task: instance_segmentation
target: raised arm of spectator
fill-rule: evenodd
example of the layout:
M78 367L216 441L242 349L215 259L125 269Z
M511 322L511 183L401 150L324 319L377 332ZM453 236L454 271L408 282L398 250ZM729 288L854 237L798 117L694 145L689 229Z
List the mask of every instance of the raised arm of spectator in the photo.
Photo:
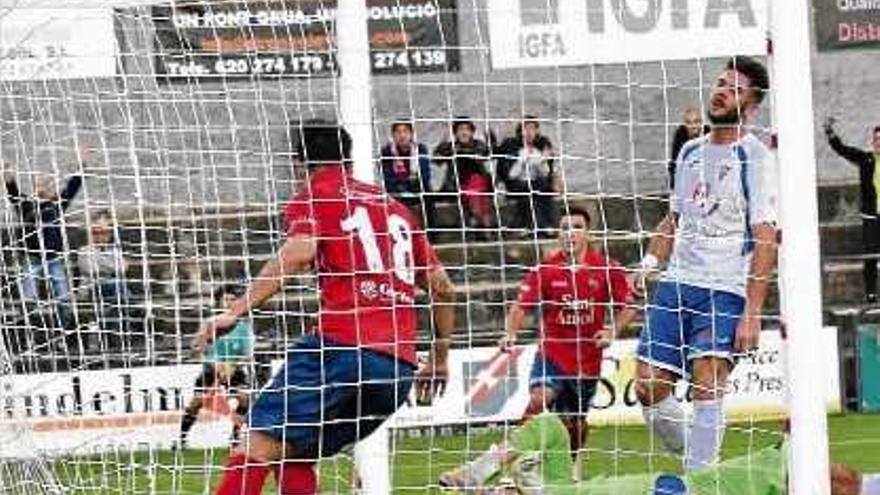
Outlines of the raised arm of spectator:
M62 209L66 209L69 205L71 201L78 193L81 190L83 182L83 176L78 173L68 178L64 188L59 195Z
M23 198L16 180L15 173L6 162L0 161L0 172L2 172L7 195L11 203L18 205Z
M825 122L824 129L829 145L837 154L853 164L859 166L871 160L871 154L863 150L844 144L834 129L833 124L833 119Z
M77 157L76 170L68 179L63 189L59 195L62 209L66 209L69 205L71 200L78 194L82 187L84 170L89 166L92 160L92 156L86 147L80 147L77 152Z

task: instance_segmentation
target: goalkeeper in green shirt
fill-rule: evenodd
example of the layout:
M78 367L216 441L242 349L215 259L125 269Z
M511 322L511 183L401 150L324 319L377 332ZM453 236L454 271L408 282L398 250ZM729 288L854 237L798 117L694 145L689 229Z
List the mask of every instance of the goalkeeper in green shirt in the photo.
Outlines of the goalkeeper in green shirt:
M250 370L253 359L253 353L255 342L255 333L249 321L240 319L233 330L216 340L204 353L201 358L203 368L195 383L195 395L187 406L181 419L179 445L182 450L186 448L188 435L198 417L199 412L205 404L205 394L208 390L218 387L225 387L230 395L236 395L237 405L233 419L232 443L237 443L241 427L248 410L250 389L252 388L252 374ZM238 298L238 288L230 285L219 288L214 295L216 309L226 309Z
M779 495L787 492L786 457L783 447L770 447L754 451L749 455L730 459L700 470L690 471L683 475L645 473L610 477L602 476L579 482L571 479L572 469L568 433L560 419L554 414L547 413L530 419L515 431L509 441L495 445L476 459L454 470L441 475L439 482L441 487L465 493L484 495L508 493L559 495ZM861 475L846 467L837 465L832 468L832 495L880 495L880 475ZM499 478L511 479L512 484L494 483Z

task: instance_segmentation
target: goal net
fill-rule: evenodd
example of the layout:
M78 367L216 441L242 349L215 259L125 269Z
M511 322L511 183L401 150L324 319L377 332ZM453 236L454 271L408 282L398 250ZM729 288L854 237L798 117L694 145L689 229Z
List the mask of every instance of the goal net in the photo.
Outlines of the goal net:
M419 493L438 488L441 476L476 459L491 445L513 444L534 390L533 367L553 324L546 319L556 306L561 328L579 332L598 313L608 329L627 310L636 313L632 324L613 330L613 341L603 354L587 417L592 429L576 458L575 474L583 481L683 472L683 453L672 453L645 427L635 379L639 338L657 305L658 279L685 284L671 268L644 266L658 225L676 201L701 208L706 219L718 208L734 222L745 223L755 194L776 195L776 185L754 192L741 156L721 161L701 190L694 182L671 193L672 178L689 181L694 173L674 170L701 165L679 160L683 143L707 133L713 91L731 56L750 56L771 69L771 86L760 106L738 130L771 155L763 165L774 167L778 95L773 59L766 57L769 1L369 0L360 12L367 26L366 45L351 44L358 27L329 0L38 1L0 1L0 161L4 178L0 315L0 489L4 493L210 493L215 489L232 442L247 450L248 418L240 415L243 400L255 401L296 341L314 326L322 297L316 272L288 278L283 291L242 320L255 332L255 346L218 380L191 351L196 330L222 308L224 292L240 295L286 240L285 206L292 195L307 188L308 176L295 166L297 131L314 118L344 122L355 137L355 174L380 184L419 218L456 288L455 325L445 394L428 403L408 400L360 450L343 452L318 463L320 492ZM814 287L804 266L790 281L770 270L758 350L742 354L723 388L726 429L715 430L721 460L749 459L786 439L776 420L790 416L790 383L779 304L794 303L791 286ZM523 305L523 279L572 246L561 241L560 218L568 228L580 209L588 211L589 250L599 259L618 262L629 279L650 271L646 294L610 295L610 267L581 281L591 296L542 290L532 306ZM799 322L821 367L804 373L818 379L805 404L838 404L836 336L819 328L819 307ZM713 304L707 309L676 306L672 354L687 362L693 342L684 342L691 319L707 320L712 340L730 314ZM691 405L701 389L682 381L672 387L682 432L701 419ZM825 423L806 413L795 422L796 445L824 448ZM680 226L675 243L726 242L719 223ZM427 359L434 338L428 294L419 294L419 352ZM512 305L528 309L514 347L499 352ZM507 467L486 484L512 475ZM195 422L180 436L188 413Z

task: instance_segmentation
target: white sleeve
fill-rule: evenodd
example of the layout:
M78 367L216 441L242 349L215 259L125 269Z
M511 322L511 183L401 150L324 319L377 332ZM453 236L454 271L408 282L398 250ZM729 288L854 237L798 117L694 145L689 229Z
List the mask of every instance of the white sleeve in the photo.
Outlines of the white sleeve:
M761 143L748 149L749 156L744 166L748 167L745 186L749 189L748 196L749 219L752 226L763 224L776 224L778 219L777 197L778 193L777 172L777 165L774 153Z
M862 479L860 495L880 495L880 472L875 474L863 474Z
M682 166L682 158L684 151L689 149L688 142L682 147L676 159L676 166L674 180L674 187L670 198L669 205L670 211L673 213L679 213L682 207L683 199L685 196L684 171L685 167Z

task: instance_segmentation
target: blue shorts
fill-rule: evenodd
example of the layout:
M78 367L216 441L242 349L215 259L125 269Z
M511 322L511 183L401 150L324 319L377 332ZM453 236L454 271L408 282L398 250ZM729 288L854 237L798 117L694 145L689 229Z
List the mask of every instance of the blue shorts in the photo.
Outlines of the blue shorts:
M287 354L286 361L267 387L263 389L250 411L249 426L251 430L265 433L285 442L295 458L312 459L334 455L350 444L369 435L405 402L413 382L414 366L388 355L351 346L340 345L317 336L309 335L299 340Z
M531 388L541 386L551 389L555 392L555 399L551 404L547 404L548 410L564 415L569 414L584 415L588 412L596 392L598 379L563 373L554 363L539 352L535 356L531 370L529 384Z
M637 352L638 359L644 363L684 376L689 376L692 360L704 357L717 357L727 359L733 364L734 344L737 326L744 310L744 298L736 294L672 282L663 281L657 285L652 302L647 313L645 325L640 337Z

